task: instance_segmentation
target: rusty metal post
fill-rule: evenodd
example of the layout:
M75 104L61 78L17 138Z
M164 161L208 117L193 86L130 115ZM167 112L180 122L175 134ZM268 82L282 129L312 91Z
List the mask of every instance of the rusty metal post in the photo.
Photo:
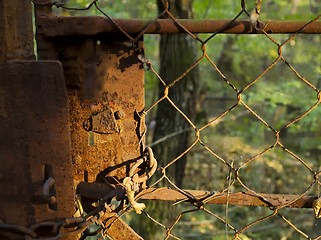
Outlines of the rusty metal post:
M70 141L68 123L67 101L61 66L57 61L38 62L34 61L16 61L0 66L1 82L1 94L0 129L1 133L0 142L1 161L0 170L1 177L0 188L0 219L5 222L26 225L47 219L53 219L57 217L70 216L73 212L73 198L72 177L70 154ZM55 184L49 189L51 196L55 198L51 202L44 193L44 183L52 176L55 180Z
M34 54L33 47L34 49L33 37L32 22L31 5L31 1L23 0L1 0L0 3L0 65L10 60L34 60Z
M125 177L131 163L141 155L142 148L140 138L144 130L144 121L137 115L144 109L144 74L142 65L138 59L134 47L129 47L121 42L116 43L109 39L103 40L87 39L70 46L63 51L64 56L60 59L65 67L69 94L72 149L73 161L75 169L75 181L100 181L99 177L112 176L119 180Z
M127 176L131 164L141 156L143 148L142 139L145 129L144 116L138 116L144 107L144 70L137 56L136 48L129 45L124 41L113 41L112 35L110 38L97 40L93 38L79 39L69 39L70 41L55 42L56 51L59 52L59 59L64 66L69 99L72 152L72 158L74 166L74 177L76 186L80 181L99 182L104 182L108 179L117 182L122 182L123 178ZM108 234L114 239L127 239L131 240L142 239L134 231L118 218L108 222Z
M118 35L111 34L103 35L94 35L83 37L47 37L43 32L42 23L52 17L46 6L41 5L42 0L38 0L35 5L36 9L36 19L38 55L39 59L58 60L62 63L66 80L69 108L69 119L74 182L76 187L80 182L99 182L108 180L121 182L123 178L127 176L131 164L142 155L144 148L142 139L145 129L144 116L140 115L144 108L144 68L138 57L142 48L142 39L134 46ZM115 239L142 239L120 219L114 219L107 233Z
M48 37L44 34L43 24L52 16L47 7L42 5L42 0L37 0L35 5L36 9L36 19L38 55L40 59L52 59L59 60L63 65L68 93L72 150L72 158L74 166L74 177L76 186L80 181L96 181L100 176L111 175L118 179L125 177L131 163L141 155L143 148L140 139L144 129L144 118L138 116L144 107L144 69L137 56L137 46L132 46L126 40L112 34L97 36L93 35L86 37L71 37L67 36L62 38ZM59 29L59 24L55 25ZM142 41L138 42L142 46Z
M69 132L67 102L64 78L61 65L58 61L34 61L31 1L27 0L1 0L0 5L0 134L0 222L27 226L45 220L71 216L74 211L74 198L71 160L70 155L70 136ZM0 231L1 240L4 233Z

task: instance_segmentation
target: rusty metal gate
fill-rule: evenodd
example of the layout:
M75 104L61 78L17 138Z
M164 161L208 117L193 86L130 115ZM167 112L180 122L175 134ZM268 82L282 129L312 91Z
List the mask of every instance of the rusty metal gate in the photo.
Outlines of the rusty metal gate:
M143 239L121 218L132 211L146 216L145 221L150 221L164 230L164 239L181 239L174 231L183 218L194 212L201 212L223 223L227 230L227 239L246 239L243 234L254 226L271 219L278 218L300 236L306 239L320 239L321 236L311 236L299 228L282 210L290 208L314 208L316 217L320 217L321 202L313 189L319 186L320 169L282 143L281 131L288 129L317 109L321 100L320 87L303 77L289 61L283 51L300 34L321 34L320 14L310 21L279 21L273 20L266 22L260 20L261 1L257 1L252 13L247 11L246 1L241 0L239 11L232 20L192 20L175 18L169 9L170 1L164 1L164 11L154 20L115 20L101 10L96 0L83 9L68 7L56 2L45 0L34 0L37 50L37 62L32 54L33 45L27 32L18 37L8 30L11 26L8 20L3 21L4 37L0 39L6 47L4 57L1 61L1 137L0 208L0 236L5 239L84 239L90 235L115 239ZM257 109L248 104L245 96L253 86L258 84L268 72L282 61L303 85L314 93L314 98L310 106L279 127L269 124ZM212 59L206 47L214 38L222 34L251 34L265 37L275 48L275 58L254 78L241 87L229 79ZM231 91L232 102L218 115L211 118L200 126L191 120L170 97L169 90L205 60ZM274 140L267 146L237 163L229 160L217 153L204 139L205 132L240 107L273 135ZM157 160L163 156L154 156L152 148L145 145L146 129L145 119L162 101L167 101L187 121L194 136L191 145L175 159L168 159L165 165L157 167ZM277 148L292 159L298 168L305 168L311 182L298 194L263 193L248 186L240 173ZM145 56L144 34L182 33L199 43L201 55L186 71L168 84L162 79L153 63ZM184 156L197 146L223 169L227 169L227 186L214 190L185 190L178 186L168 174L169 169ZM229 205L265 207L269 212L242 226L234 227L227 215L219 216L210 208L211 204L225 205L227 214ZM149 215L144 208L154 200L169 201L184 205L168 226ZM144 71L149 71L164 87L163 95L149 106L145 106L144 93ZM103 17L67 17L55 15L52 11L54 7L70 11L86 11L94 7ZM19 1L2 1L0 12L5 17L16 14L14 7ZM23 46L11 43L20 38L29 38L29 43ZM21 25L30 31L30 22L17 23L15 31L22 30ZM145 184L156 171L159 175L149 187ZM244 191L234 192L230 191L236 182ZM197 33L210 33L204 41ZM274 34L286 34L283 40L277 39ZM22 48L27 48L25 56L18 51ZM166 182L167 187L160 187L162 182ZM32 3L24 2L26 9ZM239 20L243 16L251 20Z

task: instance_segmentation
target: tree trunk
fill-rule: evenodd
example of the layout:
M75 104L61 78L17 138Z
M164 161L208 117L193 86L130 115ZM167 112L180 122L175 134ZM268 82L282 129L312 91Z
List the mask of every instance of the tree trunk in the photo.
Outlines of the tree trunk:
M158 105L156 120L156 125L154 135L154 141L176 132L182 132L174 137L162 142L154 147L154 151L159 160L159 165L164 166L170 161L174 159L182 153L189 147L190 141L190 135L191 131L183 131L192 127L186 120L166 99ZM193 38L186 34L165 34L161 36L160 45L160 75L167 85L185 72L196 60L196 42ZM196 113L196 102L198 98L199 81L198 76L198 68L196 67L172 87L169 90L169 98L187 115L190 120L194 121ZM177 18L188 18L192 17L191 0L172 0L170 6L170 12ZM185 155L166 170L166 174L179 186L182 186L186 161L186 156ZM161 98L164 94L164 86L160 81L159 86L159 97ZM159 12L164 11L164 5L162 0L157 1Z
M159 165L163 167L182 153L189 147L192 132L185 130L191 128L190 124L186 120L166 99L157 105L156 124L154 134L154 142L173 133L180 133L173 137L169 138L153 147L154 153L158 161ZM163 34L160 40L160 75L167 85L185 72L189 68L193 65L196 60L196 42L193 38L186 34ZM199 88L198 69L197 67L169 89L169 97L181 111L185 113L192 122L195 118ZM173 223L178 213L175 207L167 202L153 202L149 201L146 210L152 217L163 224L168 227ZM144 239L163 239L166 230L156 226L152 221L146 222L142 227L138 221L133 223L134 227ZM186 156L184 156L166 169L166 175L180 187L182 187L185 167L186 163ZM170 0L170 12L177 18L189 18L192 16L191 5L191 0ZM164 97L164 86L160 81L159 86L159 98ZM164 10L164 6L163 1L157 0L159 13ZM158 179L159 175L155 177Z

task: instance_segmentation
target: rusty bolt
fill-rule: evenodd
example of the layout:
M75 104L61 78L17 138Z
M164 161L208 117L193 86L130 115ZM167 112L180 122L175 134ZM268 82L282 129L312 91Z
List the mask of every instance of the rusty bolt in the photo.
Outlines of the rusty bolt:
M115 113L115 118L118 119L123 119L125 116L125 112L121 110L117 111Z

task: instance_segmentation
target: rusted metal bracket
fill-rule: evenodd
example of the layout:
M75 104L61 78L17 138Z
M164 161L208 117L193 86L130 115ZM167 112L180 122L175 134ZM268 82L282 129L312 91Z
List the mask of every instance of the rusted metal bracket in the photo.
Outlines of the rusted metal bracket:
M119 132L119 129L117 125L115 115L112 109L110 108L106 108L106 109L92 116L84 122L83 126L86 131L92 131L97 133L106 134L110 134Z

